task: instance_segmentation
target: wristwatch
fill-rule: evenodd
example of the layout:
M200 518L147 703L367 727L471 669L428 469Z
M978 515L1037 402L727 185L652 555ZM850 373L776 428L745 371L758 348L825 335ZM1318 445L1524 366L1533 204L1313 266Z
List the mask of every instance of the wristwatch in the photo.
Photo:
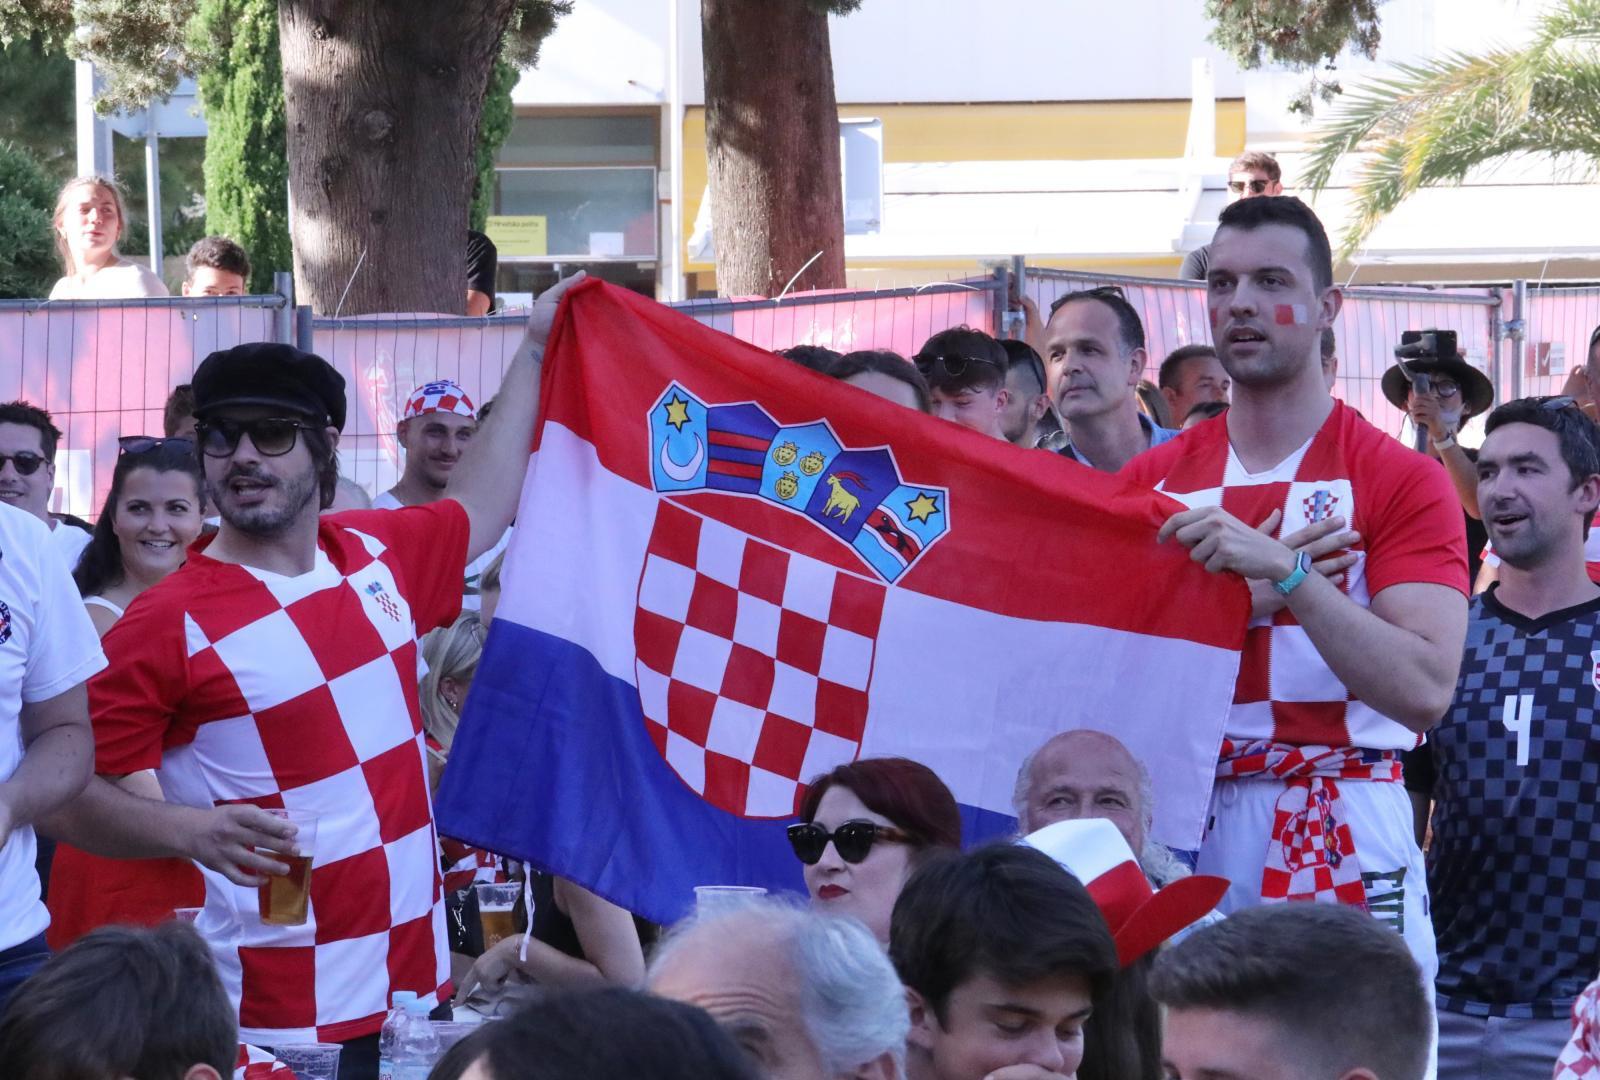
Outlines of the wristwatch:
M1297 554L1295 569L1284 579L1272 583L1272 587L1281 595L1287 597L1309 576L1312 568L1312 560L1308 553L1300 550Z
M1432 446L1436 449L1442 451L1457 446L1455 434L1451 433L1442 439L1431 439Z

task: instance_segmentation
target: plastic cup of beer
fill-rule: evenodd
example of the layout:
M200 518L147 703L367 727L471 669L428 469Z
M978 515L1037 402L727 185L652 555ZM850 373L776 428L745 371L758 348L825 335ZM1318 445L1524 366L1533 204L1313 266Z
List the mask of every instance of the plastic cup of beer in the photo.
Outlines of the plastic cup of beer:
M724 885L704 885L695 887L696 907L697 916L704 917L718 914L741 907L766 895L768 891L763 887Z
M273 1056L293 1073L297 1080L337 1080L342 1045L335 1043L311 1043L307 1044L280 1044L272 1047Z
M318 815L305 811L268 808L265 812L293 823L299 829L293 841L296 851L292 855L264 849L262 853L289 866L288 873L266 875L258 888L259 915L263 923L288 926L304 924L307 920L310 882L315 849Z
M514 906L522 886L518 882L506 883L480 883L475 886L478 900L480 924L485 950L515 935Z

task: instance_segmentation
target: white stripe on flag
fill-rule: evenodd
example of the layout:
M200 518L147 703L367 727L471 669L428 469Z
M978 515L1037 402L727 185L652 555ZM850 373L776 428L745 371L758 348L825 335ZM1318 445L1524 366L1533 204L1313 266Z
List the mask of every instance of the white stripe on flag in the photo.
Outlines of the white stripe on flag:
M1018 619L892 586L887 589L875 660L862 756L900 754L922 761L937 771L962 803L1010 815L1016 770L1023 757L1056 732L1081 727L1119 736L1148 767L1160 796L1153 833L1162 842L1187 850L1198 846L1237 665L1236 655L1214 647L1086 625ZM507 558L510 583L496 615L563 638L589 651L609 674L635 686L633 624L638 584L659 496L601 467L592 447L564 427L548 422L536 460L538 480L527 488ZM568 553L583 553L593 572L579 572ZM1213 702L1212 715L1196 715L1196 702Z

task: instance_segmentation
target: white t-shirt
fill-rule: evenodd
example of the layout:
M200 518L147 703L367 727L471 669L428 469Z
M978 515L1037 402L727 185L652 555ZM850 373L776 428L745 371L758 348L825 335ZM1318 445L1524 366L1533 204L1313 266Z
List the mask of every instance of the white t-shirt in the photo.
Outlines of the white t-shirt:
M116 264L103 268L82 281L73 275L58 279L50 293L50 300L120 299L125 298L166 297L171 294L160 278L146 266L120 257Z
M0 504L0 781L10 779L24 756L19 716L23 704L48 700L80 684L107 665L95 631L70 576L50 544L50 530L34 516ZM13 829L0 848L0 949L10 948L40 934L49 923L35 867L36 844L32 827Z
M51 546L58 552L65 562L69 575L74 571L84 550L92 540L92 534L86 530L63 521L55 521L50 530Z
M508 527L496 543L487 551L466 566L464 578L463 610L475 612L481 610L480 584L482 576L490 566L507 548L514 527ZM387 510L404 508L405 504L400 501L387 489L373 498L373 509Z

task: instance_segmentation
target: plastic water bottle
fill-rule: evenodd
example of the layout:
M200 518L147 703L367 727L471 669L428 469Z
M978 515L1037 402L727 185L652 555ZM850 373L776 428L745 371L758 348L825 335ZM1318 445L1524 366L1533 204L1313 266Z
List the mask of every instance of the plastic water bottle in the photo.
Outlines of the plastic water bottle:
M426 1001L412 1000L405 1003L404 1021L399 1030L398 1044L394 1064L393 1080L426 1080L440 1054L440 1044L429 1017L431 1007Z
M400 1032L406 1020L405 1005L418 999L417 993L410 991L395 991L392 996L392 1005L381 1028L379 1040L379 1080L395 1080L395 1061L399 1045Z

